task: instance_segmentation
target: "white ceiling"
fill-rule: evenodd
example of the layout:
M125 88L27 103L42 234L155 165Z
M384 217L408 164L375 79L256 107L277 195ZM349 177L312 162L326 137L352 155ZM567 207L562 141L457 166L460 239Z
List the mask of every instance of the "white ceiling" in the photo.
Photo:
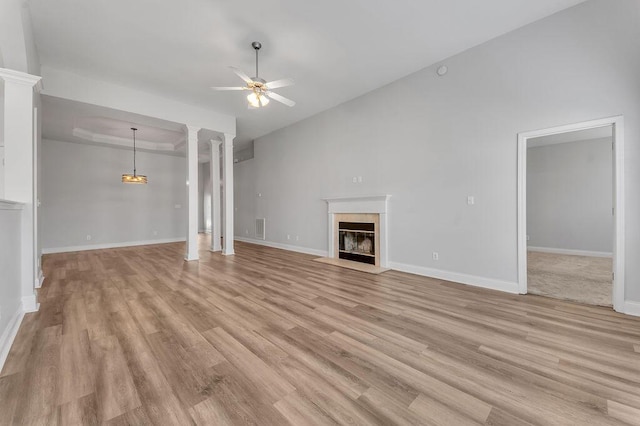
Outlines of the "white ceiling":
M63 69L179 99L237 117L238 131L236 142L241 144L356 97L488 40L583 1L579 0L376 0L334 0L312 1L288 0L257 0L235 1L205 0L164 1L150 0L28 0L41 65ZM233 64L253 76L254 52L249 43L255 40L263 42L260 62L261 76L267 80L289 77L296 80L296 86L278 89L277 92L296 101L297 105L292 108L273 102L265 108L248 110L244 92L212 92L209 86L235 86L242 82L227 68Z

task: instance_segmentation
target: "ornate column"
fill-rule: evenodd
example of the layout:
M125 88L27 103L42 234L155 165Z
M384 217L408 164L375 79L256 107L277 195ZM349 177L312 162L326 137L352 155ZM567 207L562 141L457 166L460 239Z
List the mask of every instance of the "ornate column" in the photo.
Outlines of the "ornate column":
M223 169L224 197L223 205L224 211L223 246L222 255L234 255L234 202L233 198L234 194L233 171L233 140L235 135L224 133L223 156L224 165Z
M194 261L199 259L198 248L198 133L201 129L197 127L187 125L187 143L186 147L187 171L187 209L188 219L185 261Z
M210 250L214 252L222 250L221 241L222 232L221 231L221 211L220 170L220 146L223 141L216 139L211 139L210 142L210 159L211 193L211 245Z
M22 219L20 258L22 304L25 311L30 312L38 310L36 287L38 264L37 266L35 223L36 211L35 152L35 146L37 135L35 126L34 103L34 90L38 93L41 89L40 83L41 77L13 70L0 68L0 76L4 81L4 141L5 145L4 190L4 197L8 200L19 202L24 204Z

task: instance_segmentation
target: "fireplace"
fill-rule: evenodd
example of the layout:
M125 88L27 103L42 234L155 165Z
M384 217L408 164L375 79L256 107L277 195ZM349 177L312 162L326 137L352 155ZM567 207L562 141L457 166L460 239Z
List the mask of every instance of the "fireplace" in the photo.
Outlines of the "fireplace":
M324 199L328 205L328 258L337 261L369 268L374 267L378 270L384 270L388 269L387 205L390 195L382 195L380 196L362 196Z
M376 263L376 246L375 242L376 238L375 223L349 222L340 221L338 224L338 258L375 265Z

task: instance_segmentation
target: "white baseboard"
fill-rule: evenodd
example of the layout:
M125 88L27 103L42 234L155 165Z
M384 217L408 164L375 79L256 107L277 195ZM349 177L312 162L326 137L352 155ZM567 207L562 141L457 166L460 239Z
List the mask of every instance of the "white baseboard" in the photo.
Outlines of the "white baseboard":
M606 252L590 251L583 250L565 249L556 248L540 247L536 247L528 246L527 249L529 251L547 253L555 254L572 255L578 256L599 257L606 257L610 258L614 255L610 252Z
M174 238L138 241L98 244L92 245L49 248L43 248L41 253L45 254L60 253L103 249L117 248L148 245L161 244L187 241L185 237Z
M43 272L40 268L38 271L38 276L35 281L35 288L37 289L41 288L42 285L44 281L45 276L44 278Z
M328 255L327 251L321 250L298 246L278 243L255 239L240 237L235 236L234 240L248 243L260 245L291 251L307 254L315 255L319 257L327 257Z
M36 312L40 309L39 308L40 304L37 301L37 297L35 293L34 295L26 296L22 297L22 309L25 313Z
M8 355L13 342L16 336L20 326L25 313L22 309L18 309L18 310L13 316L7 325L7 326L0 337L0 372L3 367Z
M438 279L465 284L473 286L496 290L515 294L519 293L517 283L471 275L460 273L441 270L394 262L389 262L390 268L395 270Z
M629 315L636 316L640 316L640 302L630 301L625 301L623 307L623 311L622 313Z

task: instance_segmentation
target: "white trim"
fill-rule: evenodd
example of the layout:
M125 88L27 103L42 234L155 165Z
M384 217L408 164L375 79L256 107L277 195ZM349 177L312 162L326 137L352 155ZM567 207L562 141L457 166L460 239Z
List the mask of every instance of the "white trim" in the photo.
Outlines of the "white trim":
M44 254L62 253L71 252L105 249L128 247L171 243L178 242L184 242L187 240L183 237L178 238L174 238L151 240L126 242L110 243L92 245L49 248L43 248L41 252Z
M626 300L624 303L622 312L629 315L638 316L640 317L640 302L630 301Z
M37 289L41 288L45 278L43 274L43 273L42 269L38 268L38 272L36 280L35 287Z
M291 245L247 238L235 236L234 240L252 244L260 245L285 250L307 254L314 255L320 257L327 257L328 253L327 251L298 246Z
M473 286L516 294L518 294L518 284L519 283L483 277L448 271L441 270L394 262L390 262L389 265L393 270L419 275Z
M19 328L24 317L25 313L22 309L18 309L11 319L7 325L0 338L0 371L2 371L7 358L11 347L17 335Z
M7 200L0 199L0 210L20 210L24 209L25 205L24 203Z
M526 229L526 173L527 139L612 125L613 130L614 158L614 205L615 209L614 220L613 270L615 277L613 284L613 308L619 312L624 312L625 308L625 223L624 218L625 208L624 195L624 119L622 115L608 118L600 119L539 130L519 133L517 139L518 157L517 188L517 245L518 289L521 294L527 294L527 252Z
M541 247L527 246L528 251L555 254L569 255L580 256L595 257L612 258L614 253L610 252L589 251L585 250L565 249L559 248Z
M33 295L25 296L22 297L22 309L25 313L36 312L39 310L40 305L37 301L37 297L35 293Z
M331 207L330 213L386 213L387 209L387 202L392 195L361 195L363 196L347 197L343 197L323 198ZM340 208L345 206L349 209L357 208L357 205L365 205L360 209L363 211L346 211ZM372 203L374 207L370 207Z
M0 78L7 82L20 84L33 87L35 91L39 93L42 89L42 82L41 84L42 77L33 75L19 71L14 70L5 68L0 68Z

